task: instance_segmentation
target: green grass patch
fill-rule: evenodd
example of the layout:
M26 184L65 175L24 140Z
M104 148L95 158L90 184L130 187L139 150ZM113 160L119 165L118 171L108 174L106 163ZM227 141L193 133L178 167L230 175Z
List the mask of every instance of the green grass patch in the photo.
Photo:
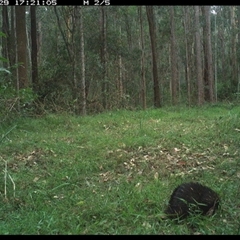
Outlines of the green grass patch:
M240 202L239 198L240 178L239 144L240 140L240 106L214 105L194 108L176 107L157 109L151 109L144 111L128 111L124 110L104 113L95 116L77 117L66 115L50 115L40 118L27 118L17 119L12 126L1 127L1 149L0 164L1 168L0 193L0 234L240 234ZM212 188L221 196L221 206L213 217L191 216L183 221L177 222L166 219L162 219L163 213L172 192L176 186L187 181L197 181Z

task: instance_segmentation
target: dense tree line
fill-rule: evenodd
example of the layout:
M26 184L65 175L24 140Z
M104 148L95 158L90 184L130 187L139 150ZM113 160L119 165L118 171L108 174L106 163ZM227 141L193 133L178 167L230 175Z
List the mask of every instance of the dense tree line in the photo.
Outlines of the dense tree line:
M26 6L2 6L1 22L2 28L1 32L2 50L1 65L1 114L13 111L22 111L27 108L40 113L47 111L66 111L84 115L93 112L99 112L110 109L160 107L171 104L201 105L207 102L211 103L225 100L232 101L238 99L239 89L239 78L240 6L104 6L98 7L84 6L40 6L34 7Z

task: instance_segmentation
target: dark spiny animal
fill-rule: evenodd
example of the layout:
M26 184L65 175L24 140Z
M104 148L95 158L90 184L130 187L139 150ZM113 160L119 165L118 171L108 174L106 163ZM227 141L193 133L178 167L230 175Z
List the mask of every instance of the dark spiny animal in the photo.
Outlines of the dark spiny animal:
M198 183L192 182L184 183L178 186L173 192L170 199L167 209L165 210L165 214L170 218L186 218L189 214L193 214L212 215L218 207L219 203L219 198L217 194L211 189Z

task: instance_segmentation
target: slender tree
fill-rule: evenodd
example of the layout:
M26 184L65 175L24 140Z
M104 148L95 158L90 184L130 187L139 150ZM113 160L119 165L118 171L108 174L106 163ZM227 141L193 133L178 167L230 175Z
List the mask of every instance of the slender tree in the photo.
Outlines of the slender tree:
M240 54L238 50L237 55L237 64L238 78L237 94L238 93L237 95L239 100L240 86ZM237 6L237 21L238 23L237 28L240 29L240 6ZM240 49L240 33L238 33L238 36L237 49Z
M67 16L65 16L66 28L66 40L69 44L69 52L71 57L72 65L73 85L73 96L75 103L75 114L79 114L81 110L80 109L81 102L80 98L80 94L79 85L80 85L79 80L79 71L78 71L80 67L78 57L79 59L79 46L80 48L79 43L75 40L80 37L81 40L81 36L79 36L78 31L79 29L81 32L80 21L79 17L80 19L79 7L75 6L69 6L68 9L69 10ZM82 57L81 50L80 52L80 58Z
M32 77L32 82L33 90L36 92L38 92L38 58L37 39L37 33L36 14L36 6L31 6L30 9L31 27L31 55L32 71L31 69Z
M217 91L218 77L218 55L217 57L218 51L217 52L218 46L218 40L217 36L218 38L217 21L217 14L215 14L214 19L214 30L215 34L214 41L214 87L215 91L214 93L215 101L217 102L218 98L217 100L217 93L218 95Z
M211 29L210 10L210 6L203 6L202 8L205 21L205 23L203 28L204 42L203 40L204 46L204 68L205 96L205 100L212 102L214 101L214 87L213 68L212 50L211 37Z
M82 115L86 115L86 91L85 74L85 54L84 35L83 12L82 7L80 7L80 29L81 47L80 55L81 57L81 101L82 107L81 109Z
M189 10L189 6L185 6L183 7L184 17L184 31L185 49L185 60L186 58L185 65L185 72L187 87L188 103L190 107L191 104L191 93L192 89L191 80L190 60L191 47L189 38L190 34L189 35L190 29L190 21Z
M17 88L18 89L24 88L28 87L29 81L28 83L27 68L27 46L26 27L26 22L25 17L26 7L24 6L15 6L15 12L16 28L16 32L17 52L17 64L19 65L17 71L18 71Z
M65 20L65 25L68 24L67 29L67 33L64 32L66 32L64 26L63 22L61 21L59 12L58 11L59 7L58 9L55 5L54 7L54 12L56 16L57 20L58 27L60 31L62 37L65 44L65 47L67 51L69 59L72 61L73 61L72 58L73 48L72 50L73 44L68 43L70 42L68 41L73 39L69 35L69 33L72 37L71 31L72 32L74 31L71 29L69 29L69 22L70 20ZM66 8L59 8L63 11L61 11L61 15L67 15L66 19L67 18L68 19L72 16L70 16L71 11L69 10L68 12ZM67 6L68 10L70 7L70 9L74 8L71 6ZM64 11L65 9L65 13Z
M231 65L231 69L232 83L231 92L235 93L237 89L238 81L237 62L237 33L236 14L236 6L228 6L230 7L230 11L231 29Z
M141 89L140 87L141 91L140 96L141 96L142 108L145 109L146 109L146 87L145 70L145 59L144 36L143 25L143 21L142 6L139 6L138 8L139 12L140 28L140 39L141 57L141 84L140 82Z
M177 54L176 40L175 31L175 21L174 10L174 6L170 6L171 30L171 76L171 86L172 100L172 104L175 105L177 104L177 90L178 80L177 82L178 77L178 73Z
M101 7L101 14L100 18L101 34L100 38L101 40L101 45L100 54L102 69L102 104L105 110L107 107L107 88L108 90L107 83L107 79L106 58L107 52L106 33L107 33L106 26L106 9L105 7Z
M194 6L195 14L195 33L196 51L196 73L197 77L198 95L198 105L202 105L204 102L204 86L203 82L202 65L202 60L201 47L200 28L199 19L200 11L200 7L198 6Z
M10 51L9 40L10 30L9 23L8 10L7 6L2 6L2 30L4 34L4 36L2 38L2 55L4 58L9 59L9 49ZM6 69L8 66L8 62L3 62L3 65Z
M155 19L153 6L146 6L146 9L149 27L150 38L151 42L152 58L152 64L153 82L154 101L154 106L158 108L159 107L161 107L161 105L160 88L158 76L157 57L157 47L156 30Z
M118 63L119 69L117 83L118 96L118 100L121 102L123 98L124 94L123 77L123 63L121 53L119 53L118 58ZM119 28L119 37L120 45L122 41L121 37L122 33L122 28L120 23Z
M16 39L15 22L15 6L10 6L10 24L9 41L9 64L11 68L11 75L14 84L16 83L17 75L17 69L14 67L13 67L16 63L16 56L17 58L16 49Z

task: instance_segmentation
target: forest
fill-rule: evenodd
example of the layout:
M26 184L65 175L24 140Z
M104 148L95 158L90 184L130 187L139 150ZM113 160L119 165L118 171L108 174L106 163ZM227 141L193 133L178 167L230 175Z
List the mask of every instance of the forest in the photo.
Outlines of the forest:
M185 6L65 6L1 6L0 23L1 56L0 61L0 235L88 235L139 235L143 234L168 235L240 235L240 201L240 167L240 108L239 104L240 80L240 6L193 5ZM178 213L183 213L186 218L182 218Z
M89 6L2 6L1 53L1 115L6 116L15 112L30 112L34 114L42 114L50 112L66 112L84 115L117 109L145 109L149 107L158 107L173 105L182 105L192 106L225 101L238 101L239 91L239 50L240 6L105 6L101 7Z

